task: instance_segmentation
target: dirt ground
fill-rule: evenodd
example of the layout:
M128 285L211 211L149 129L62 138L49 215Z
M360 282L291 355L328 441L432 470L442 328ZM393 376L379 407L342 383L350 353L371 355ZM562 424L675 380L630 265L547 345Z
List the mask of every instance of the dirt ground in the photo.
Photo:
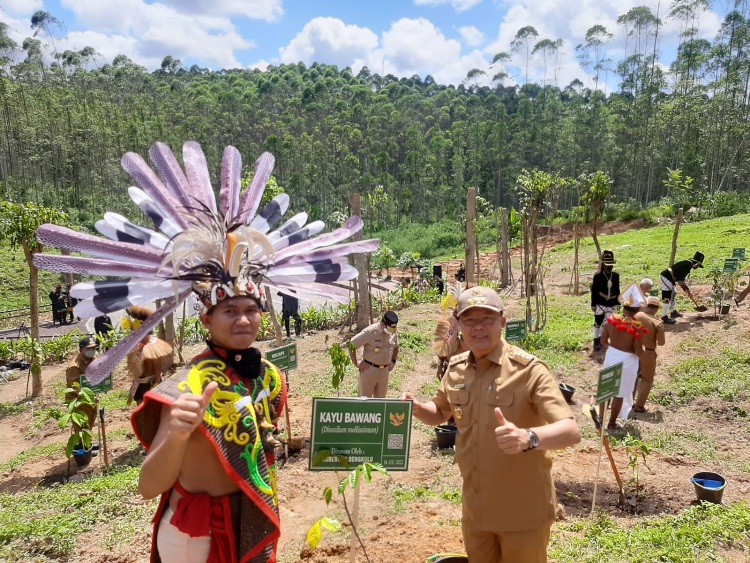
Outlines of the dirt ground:
M688 436L697 431L708 436L714 450L709 457L696 455L696 448L667 455L652 451L640 473L641 493L636 504L634 494L629 494L626 509L618 507L618 488L590 421L583 416L581 406L595 390L596 378L604 354L592 352L590 347L580 352L578 365L554 376L576 388L572 408L584 436L579 446L555 453L553 471L562 521L588 517L597 476L596 505L616 520L629 526L645 516L678 514L697 500L689 477L699 471L718 471L729 480L722 500L726 505L750 498L750 423L731 414L733 406L707 397L680 408L667 408L653 404L631 424L645 439L662 431L681 432ZM463 551L460 527L461 505L431 497L413 500L402 513L393 510L393 490L426 486L438 489L460 487L460 476L451 450L438 450L431 429L418 423L412 434L409 471L377 475L362 488L359 530L373 563L396 561L421 562L434 553ZM325 486L337 484L344 474L308 471L307 448L279 462L279 503L282 526L279 559L282 563L297 561L342 563L349 560L349 533L327 534L315 553L303 547L306 534L312 523L325 514L342 519L341 506L335 504L327 511L321 494ZM750 329L750 304L731 311L730 322L715 320L711 314L690 312L678 324L667 328L667 344L659 353L658 379L665 380L666 367L695 353L680 343L711 338L715 350L748 344ZM331 365L325 351L330 342L343 340L336 330L306 336L297 341L301 367L291 373L289 408L293 435L309 437L312 399L295 393L295 383L311 373L325 373ZM30 437L27 431L32 411L0 418L1 464L32 447L65 442L66 435L51 419ZM0 492L11 493L64 481L68 465L61 454L30 461L0 476ZM110 457L116 463L139 463L140 455L128 434L130 409L119 409L108 413ZM114 553L97 548L95 541L81 541L71 561L147 562L148 558L143 536ZM402 388L389 388L390 398L405 390L416 392L435 377L435 358L429 352L418 355L414 368L403 374ZM37 405L55 405L54 388L63 378L63 364L44 369L44 395ZM410 322L439 316L438 305L420 305L399 312L404 330ZM26 377L0 385L0 403L23 403ZM548 275L548 293L566 288L569 274L551 271ZM616 448L615 455L620 472L627 481L632 476L624 448ZM80 479L102 470L101 460L97 459L73 479ZM519 296L517 291L506 300L511 319ZM115 389L127 389L125 374L118 372L115 379ZM725 561L746 561L742 553L726 552ZM458 269L459 260L442 266L449 277ZM483 258L483 267L489 270L494 256ZM144 502L134 495L132 504ZM581 307L588 306L584 296Z

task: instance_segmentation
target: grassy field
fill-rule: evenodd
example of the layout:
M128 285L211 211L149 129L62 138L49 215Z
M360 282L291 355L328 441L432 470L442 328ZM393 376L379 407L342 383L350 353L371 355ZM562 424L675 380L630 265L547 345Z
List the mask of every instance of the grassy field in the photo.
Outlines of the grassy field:
M639 438L653 454L674 455L697 462L710 462L750 478L748 455L750 431L750 341L745 334L730 347L725 341L730 325L718 323L675 346L676 357L654 389L650 401L671 409L682 409L697 422L689 428L664 424L651 431L639 426ZM72 561L76 537L102 529L102 544L117 553L147 530L154 503L128 502L136 496L137 467L115 466L109 472L78 483L33 488L18 494L0 494L0 561ZM705 562L750 560L750 505L744 502L734 504L691 506L675 514L644 517L616 518L600 510L591 518L572 518L556 525L550 545L550 559L561 563L602 562ZM596 374L582 364L582 350L591 340L591 316L586 296L573 296L557 291L549 295L549 321L544 331L529 338L525 346L546 361L555 370L591 386ZM657 280L659 271L667 266L673 227L665 226L601 237L602 247L614 250L623 285L647 276ZM681 226L677 259L690 258L697 249L705 253L707 266L731 255L731 249L750 243L750 214ZM417 362L428 363L433 319L404 313L399 367L390 387L399 390ZM427 500L455 504L460 502L460 490L436 481L419 486L390 488L387 493L393 513L409 513L417 503ZM331 372L322 368L295 378L295 392L304 396L337 396L330 383ZM565 279L572 262L572 244L566 244L547 253L548 278ZM711 434L700 426L706 422L705 401L719 401L726 406L727 437ZM54 446L31 447L0 467L7 474L17 468L54 454ZM589 238L581 243L583 271L594 271L596 263L594 246ZM356 395L356 373L351 366L339 392L342 397ZM0 403L0 418L25 415L25 404ZM123 391L107 395L107 409L125 410ZM0 271L24 266L0 251ZM707 284L706 270L695 271L690 278L695 284ZM743 447L741 456L718 443L733 440ZM434 391L438 383L434 381L415 391L425 396ZM49 404L36 418L54 418L57 414ZM582 429L584 438L593 441L595 435L590 425ZM430 428L415 422L415 432L431 432ZM126 440L125 431L112 436L113 440Z

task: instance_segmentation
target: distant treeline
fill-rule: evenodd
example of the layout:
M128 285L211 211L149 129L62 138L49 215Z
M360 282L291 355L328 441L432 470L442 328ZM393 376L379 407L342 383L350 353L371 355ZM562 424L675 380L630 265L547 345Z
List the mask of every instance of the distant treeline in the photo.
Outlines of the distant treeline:
M642 205L665 197L668 167L695 179L696 192L709 197L719 192L747 192L750 172L749 106L750 70L750 29L744 1L740 10L729 14L713 43L700 38L687 21L676 59L668 68L657 63L654 43L661 22L642 13L632 15L634 34L623 61L606 61L597 55L608 36L600 25L580 48L589 54L598 76L606 66L619 76L620 89L607 95L575 81L563 89L550 83L505 87L499 72L492 87L476 86L477 72L458 87L438 85L432 78L381 76L364 68L357 74L334 66L293 64L259 70L211 71L194 66L186 70L173 57L166 57L161 69L151 73L122 55L105 65L91 48L57 54L33 37L18 47L7 36L7 27L0 23L0 177L0 199L40 202L69 212L72 223L91 226L105 208L123 209L130 180L120 168L119 159L128 150L145 155L150 143L163 140L179 155L183 141L194 140L203 144L216 188L223 147L231 143L239 149L249 170L262 150L275 154L277 182L292 196L292 205L309 211L312 217L326 219L345 211L347 195L361 192L369 232L395 228L405 221L426 224L459 217L464 211L467 187L476 186L481 196L494 206L516 206L515 183L523 169L539 169L571 178L601 170L613 180L612 193L618 201ZM573 191L560 199L559 210L579 204Z

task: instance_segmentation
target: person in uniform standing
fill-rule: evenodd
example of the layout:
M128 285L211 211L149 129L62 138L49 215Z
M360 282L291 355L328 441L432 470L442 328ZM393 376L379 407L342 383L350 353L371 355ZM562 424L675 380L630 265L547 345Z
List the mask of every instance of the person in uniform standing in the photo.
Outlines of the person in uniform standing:
M704 255L700 252L695 252L693 259L683 260L675 263L660 273L660 285L662 293L663 312L662 321L667 324L676 324L674 319L683 316L676 309L677 285L679 285L686 293L690 299L694 301L694 297L685 281L693 269L703 268Z
M504 341L503 332L506 323L502 302L495 291L486 287L471 287L460 294L455 314L468 351L451 357L448 369L435 396L425 402L416 401L411 393L403 393L402 400L414 400L413 415L427 424L439 425L453 415L457 426L456 458L463 478L462 501L462 532L469 559L474 563L538 563L547 561L547 546L556 512L555 488L551 475L552 458L547 451L572 446L580 441L580 432L571 411L548 367L535 357Z
M647 411L645 404L653 385L655 375L657 354L656 347L665 345L665 333L663 323L658 317L660 302L659 297L649 296L646 301L646 307L635 315L635 320L641 323L647 330L642 332L641 340L643 347L643 353L640 357L640 369L636 387L636 397L633 411L637 413L643 413Z
M359 396L381 398L386 396L389 374L394 368L398 358L399 348L399 342L397 333L398 315L392 311L388 311L383 316L381 320L367 327L350 340L350 357L354 365L359 368ZM357 351L359 347L363 347L363 358L361 362L357 359Z
M66 383L68 388L72 388L75 383L80 386L81 380L81 376L85 374L88 367L95 359L99 346L97 340L91 336L85 336L79 340L79 353L75 356L66 369ZM97 412L96 407L92 405L84 405L80 407L87 415L89 423L88 428L92 428L96 420ZM67 403L75 397L72 393L68 393L65 398ZM74 431L78 431L79 427L74 422L73 427Z
M598 272L594 274L591 286L591 309L594 315L593 338L593 350L599 352L602 348L601 339L604 322L614 313L617 306L620 292L619 279L619 274L612 269L616 263L613 252L605 249L602 253L601 267Z

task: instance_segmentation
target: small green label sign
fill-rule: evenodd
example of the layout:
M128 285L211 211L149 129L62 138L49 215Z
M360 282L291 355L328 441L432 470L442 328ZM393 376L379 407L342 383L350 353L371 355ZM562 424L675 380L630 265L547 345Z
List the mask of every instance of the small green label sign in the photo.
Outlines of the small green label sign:
M296 342L288 345L270 350L266 353L266 359L275 365L280 371L286 371L298 368L297 351Z
M353 468L362 463L380 463L389 471L407 471L408 465L412 410L412 402L393 399L353 399L313 398L313 414L312 418L309 469L317 471L327 471L344 470Z
M723 273L733 273L738 271L739 259L735 258L727 258L724 262Z
M80 376L80 384L81 388L87 387L96 393L105 393L113 389L113 378L111 372L107 377L98 384L94 385L90 384L84 374Z
M526 324L525 320L518 320L514 321L508 321L506 324L506 333L505 337L506 341L511 342L519 342L525 339L526 335Z
M732 258L735 258L741 260L745 260L746 258L746 249L744 248L734 248L732 252Z
M600 404L618 395L622 376L623 363L621 362L603 369L599 373L599 378L596 397L596 404Z

